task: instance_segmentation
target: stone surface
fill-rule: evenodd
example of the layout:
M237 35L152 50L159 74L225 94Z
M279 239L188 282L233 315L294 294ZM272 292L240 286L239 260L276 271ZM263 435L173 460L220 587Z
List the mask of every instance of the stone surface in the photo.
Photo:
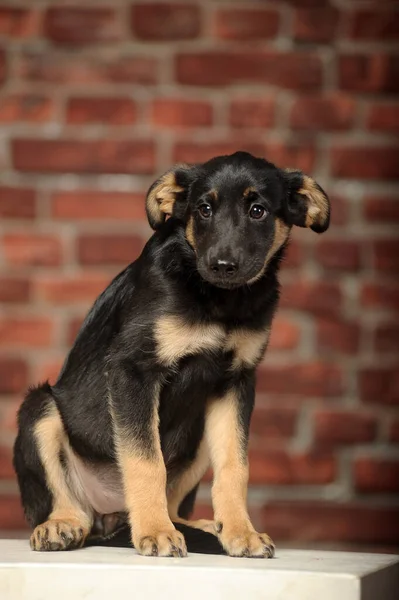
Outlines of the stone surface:
M272 600L367 600L378 598L382 600L394 600L399 584L399 556L392 555L302 550L279 550L275 560L235 558L194 554L185 559L140 557L130 549L90 548L72 552L50 553L37 553L30 551L27 540L0 540L0 597L4 600L51 600L55 597L59 600L69 599L102 600L125 598L131 594L137 598L175 598L177 593L180 597L198 600L208 597L233 600L244 598L266 598Z

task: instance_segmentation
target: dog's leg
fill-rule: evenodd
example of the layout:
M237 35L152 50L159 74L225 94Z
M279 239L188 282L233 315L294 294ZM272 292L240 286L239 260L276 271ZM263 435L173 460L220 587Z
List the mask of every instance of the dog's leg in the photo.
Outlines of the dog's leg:
M125 504L128 512L133 544L139 554L157 556L185 556L187 552L183 535L176 530L169 517L166 496L166 470L161 449L158 412L159 396L159 386L152 381L138 381L133 377L131 368L115 367L110 375L110 405L115 427L117 456L124 484ZM130 399L134 399L134 405L130 404Z
M34 436L37 445L39 457L44 470L47 486L52 496L52 508L47 520L35 528L30 540L32 549L42 551L67 550L82 546L91 528L93 520L92 512L88 506L84 506L78 499L68 484L66 470L62 464L61 459L67 444L65 431L58 411L53 400L44 415L34 426Z
M214 472L212 495L216 526L220 541L228 554L232 556L270 557L274 555L274 544L267 534L261 534L257 533L251 523L247 510L247 489L248 475L247 442L249 425L254 399L254 387L252 378L242 381L222 398L218 398L209 403L206 416L206 437L209 445L211 460Z
M185 471L183 471L171 485L168 490L168 510L171 520L175 523L179 523L214 534L216 533L214 521L205 519L193 520L185 519L179 516L179 509L182 502L189 492L195 488L203 476L209 465L209 453L205 437L203 437L197 451L195 458Z

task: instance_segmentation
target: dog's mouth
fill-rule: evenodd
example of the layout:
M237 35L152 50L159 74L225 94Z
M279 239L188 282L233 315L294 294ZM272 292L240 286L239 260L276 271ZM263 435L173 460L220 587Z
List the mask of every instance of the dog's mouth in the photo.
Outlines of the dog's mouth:
M253 269L244 273L239 272L232 276L216 274L214 274L206 268L202 268L198 265L198 270L202 278L208 283L219 288L229 290L247 286L256 280L261 267Z

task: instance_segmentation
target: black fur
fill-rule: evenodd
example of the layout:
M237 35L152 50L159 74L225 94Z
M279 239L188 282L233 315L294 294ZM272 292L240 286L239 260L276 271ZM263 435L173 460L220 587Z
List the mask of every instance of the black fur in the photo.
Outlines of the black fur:
M206 400L223 395L230 388L238 389L242 432L247 437L254 399L255 365L231 371L233 353L228 351L202 352L183 357L173 369L162 365L157 356L153 325L165 314L177 314L187 323L218 323L228 331L244 328L257 332L270 325L276 310L279 295L278 270L285 251L286 241L279 247L262 273L265 258L273 243L277 218L290 227L287 205L290 201L293 179L266 161L242 153L228 157L220 157L202 165L175 169L175 181L185 190L177 192L173 212L169 219L149 217L155 232L146 245L140 257L115 278L94 303L67 358L55 386L45 384L29 392L20 410L14 461L26 516L32 528L45 521L51 511L52 499L32 434L34 425L42 416L49 401L54 402L60 414L70 445L79 457L94 464L114 464L117 459L109 402L110 395L116 419L140 446L143 454L151 459L155 450L150 427L155 385L161 385L159 409L161 446L169 479L184 470L194 458L203 435ZM196 538L187 548L193 552L201 541L210 541L213 553L223 552L217 538L198 531L185 536ZM110 536L88 542L105 545L130 545L127 527ZM188 518L194 504L197 485L181 504L180 514ZM218 260L238 264L233 274L215 272L211 267ZM265 216L258 220L247 216L254 203L265 210ZM212 218L203 218L199 210L204 203L212 205ZM195 246L187 241L187 225L191 217ZM296 186L301 186L301 177L297 174ZM216 190L216 201L209 192ZM298 208L306 213L306 205Z

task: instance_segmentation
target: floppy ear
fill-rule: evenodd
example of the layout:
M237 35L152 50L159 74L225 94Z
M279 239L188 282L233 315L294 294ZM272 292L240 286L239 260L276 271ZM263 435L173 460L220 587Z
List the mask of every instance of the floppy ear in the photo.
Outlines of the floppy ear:
M164 174L156 181L152 185L147 193L146 202L146 211L148 220L151 227L155 230L159 228L164 222L167 216L178 213L181 217L185 208L185 204L189 187L195 176L196 167L191 165L184 164L180 164L175 166Z
M287 183L287 193L285 205L285 213L286 221L291 225L296 225L302 227L310 227L314 232L321 233L326 231L329 225L330 217L330 203L328 197L322 188L310 177L304 174L300 171L286 169L284 172L285 179Z

